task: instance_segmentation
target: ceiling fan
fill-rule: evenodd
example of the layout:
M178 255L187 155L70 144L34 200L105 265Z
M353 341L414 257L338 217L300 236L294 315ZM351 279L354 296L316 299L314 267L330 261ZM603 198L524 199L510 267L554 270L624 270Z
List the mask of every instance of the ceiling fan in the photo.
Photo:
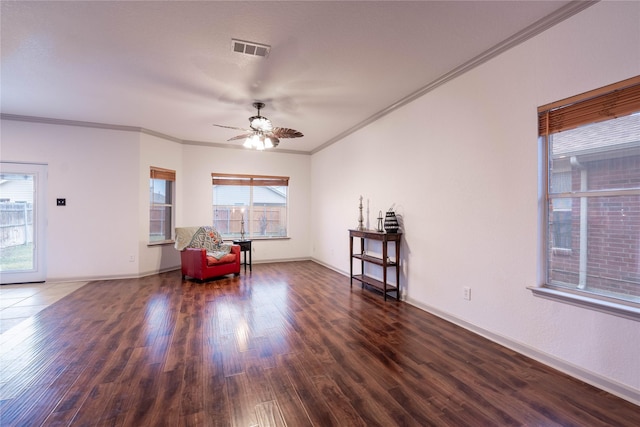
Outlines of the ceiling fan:
M245 139L244 146L247 148L254 148L258 150L262 150L269 148L277 147L281 138L295 138L304 136L301 132L289 128L273 127L271 121L265 117L260 115L260 110L264 108L265 104L261 102L254 102L252 106L258 110L257 115L253 116L249 118L250 128L248 129L214 124L214 126L225 128L241 130L246 133L227 139L230 141Z

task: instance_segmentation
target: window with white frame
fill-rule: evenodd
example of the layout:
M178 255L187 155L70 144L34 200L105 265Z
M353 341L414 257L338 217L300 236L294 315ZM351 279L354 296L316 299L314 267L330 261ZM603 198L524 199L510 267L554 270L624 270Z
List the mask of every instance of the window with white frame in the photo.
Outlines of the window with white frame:
M174 195L175 171L154 167L150 167L150 189L149 193L150 209L149 234L149 243L163 243L172 241L172 235L174 216Z
M250 175L220 174L212 173L213 195L213 225L225 239L233 239L279 238L288 236L287 219L289 177Z
M546 201L546 288L609 303L616 302L638 308L640 304L640 76L629 80L539 108L539 134L546 146Z

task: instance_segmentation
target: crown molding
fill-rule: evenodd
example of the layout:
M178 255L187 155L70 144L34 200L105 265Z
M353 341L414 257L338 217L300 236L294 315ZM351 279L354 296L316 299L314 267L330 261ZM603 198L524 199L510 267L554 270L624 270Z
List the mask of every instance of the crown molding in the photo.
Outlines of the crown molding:
M209 142L188 140L183 140L163 133L140 127L121 125L108 124L95 122L80 121L41 117L0 113L0 119L7 120L56 125L72 126L110 130L141 133L185 145L191 145L229 149L247 149L236 144L230 144ZM310 152L282 149L266 150L264 152L304 155L310 155Z
M25 122L46 124L70 126L111 130L142 133L168 140L181 143L180 139L158 132L148 129L140 127L92 122L72 120L20 115L1 113L0 115L0 119L4 120L21 121Z

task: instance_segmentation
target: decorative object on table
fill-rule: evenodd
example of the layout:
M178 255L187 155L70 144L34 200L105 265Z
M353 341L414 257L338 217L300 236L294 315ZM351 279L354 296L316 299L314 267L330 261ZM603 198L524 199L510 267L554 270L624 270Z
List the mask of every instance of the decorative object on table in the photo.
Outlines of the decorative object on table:
M379 212L377 227L377 231L380 232L384 232L383 223L383 217L381 209Z
M396 216L394 211L390 209L390 210L386 212L386 214L384 224L385 231L388 233L397 233L399 228L399 224Z
M243 241L245 240L245 236L244 219L244 208L241 213L241 227L240 232L241 240Z
M358 225L357 230L361 231L365 229L364 228L363 221L364 221L363 214L363 206L362 202L363 198L364 197L360 196L359 201L359 210Z
M371 200L367 199L366 214L366 222L365 229L370 229L370 201Z

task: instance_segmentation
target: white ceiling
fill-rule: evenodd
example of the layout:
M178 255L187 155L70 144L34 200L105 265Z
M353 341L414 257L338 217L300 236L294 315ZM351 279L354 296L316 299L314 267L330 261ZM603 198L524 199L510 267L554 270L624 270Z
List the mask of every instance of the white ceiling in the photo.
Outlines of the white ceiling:
M256 99L267 103L262 113L276 126L293 128L305 133L303 138L283 139L276 150L314 152L481 61L579 11L590 3L561 1L246 1L106 1L17 2L1 1L1 109L4 118L14 115L139 127L183 140L220 145L241 132L214 127L212 123L247 128L247 118L256 112L251 105ZM273 48L267 58L244 56L231 51L231 38L267 44ZM230 143L240 147L242 141Z

